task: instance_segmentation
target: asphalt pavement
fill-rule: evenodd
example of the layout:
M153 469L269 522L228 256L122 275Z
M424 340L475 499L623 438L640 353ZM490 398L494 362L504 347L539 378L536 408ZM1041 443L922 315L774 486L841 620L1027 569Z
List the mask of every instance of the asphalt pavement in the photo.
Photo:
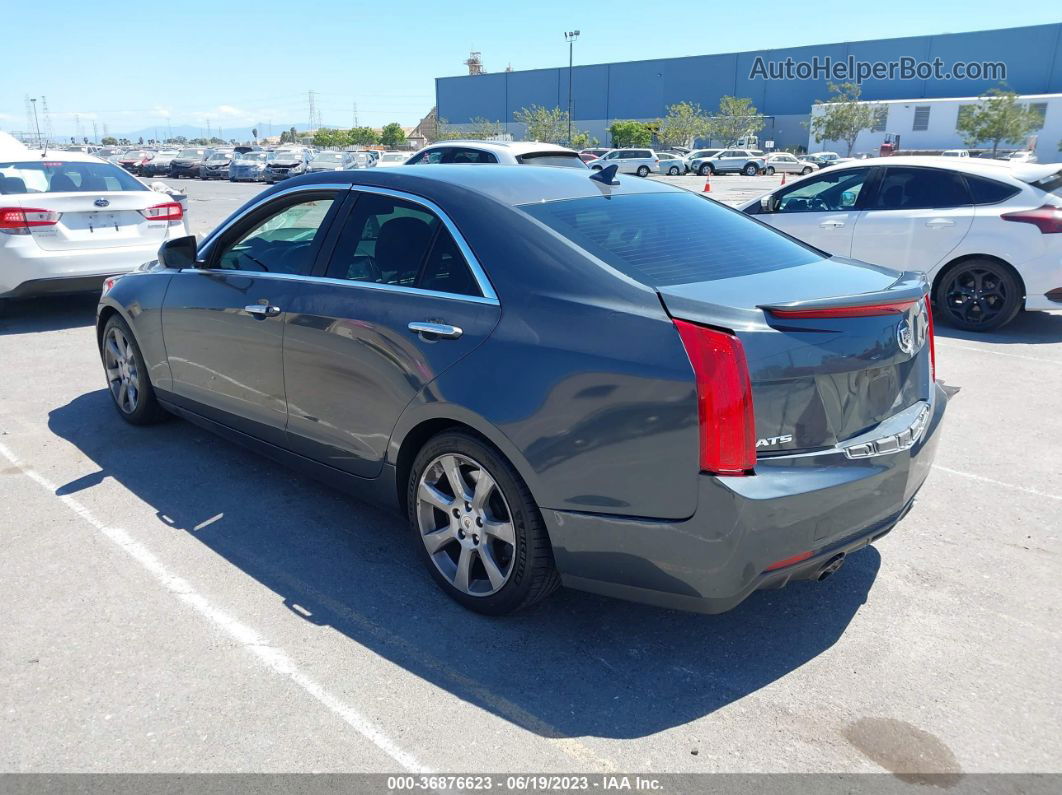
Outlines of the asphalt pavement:
M1030 313L995 335L971 335L938 328L937 371L953 393L935 467L913 511L889 537L853 556L832 579L756 594L729 614L688 615L563 590L537 609L502 620L469 614L441 594L422 570L402 518L371 508L178 420L145 429L125 425L109 402L93 337L94 298L66 298L17 303L0 321L0 594L6 609L0 637L0 771L187 772L242 771L658 772L743 771L948 773L1058 771L1062 768L1062 642L1060 561L1062 522L1062 314ZM192 229L201 235L262 187L179 180L189 197ZM713 198L756 195L779 178L713 178ZM678 178L698 190L701 178Z

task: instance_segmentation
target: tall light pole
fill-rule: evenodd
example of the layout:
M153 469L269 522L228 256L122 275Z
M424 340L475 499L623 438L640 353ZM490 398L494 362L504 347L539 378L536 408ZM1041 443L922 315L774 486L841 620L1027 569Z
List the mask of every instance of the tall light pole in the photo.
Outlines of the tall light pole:
M38 149L43 148L36 106L37 98L31 98L31 102L33 111L34 122L36 130L37 140L37 145Z
M568 109L568 143L571 144L572 137L573 93L572 95L573 82L572 78L573 74L573 46L575 41L580 35L580 30L565 32L565 39L569 44L569 64Z

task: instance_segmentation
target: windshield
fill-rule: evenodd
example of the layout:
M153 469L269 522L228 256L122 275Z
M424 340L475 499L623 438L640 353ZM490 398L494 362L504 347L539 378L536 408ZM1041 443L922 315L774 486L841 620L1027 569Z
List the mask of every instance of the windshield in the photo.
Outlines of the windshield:
M345 153L339 152L326 152L320 154L315 157L315 162L343 162L346 158Z
M264 152L247 152L237 156L237 160L243 162L264 162L270 153Z
M33 162L0 162L0 194L25 194L30 193L140 191L149 189L125 171L108 163L90 162L37 161Z
M517 157L518 162L522 164L544 166L554 166L587 169L586 163L574 152L543 152L537 153L531 152Z
M402 162L409 156L402 153L386 153L381 156L381 161L386 162Z
M520 206L521 210L545 224L604 262L635 280L654 287L716 280L795 267L821 258L816 251L749 219L739 212L692 193L654 193L573 199ZM712 240L711 246L697 245L707 236Z
M193 159L201 158L206 151L202 149L185 149L180 152L179 157Z
M228 153L216 153L211 155L207 162L222 161L227 161L231 159L231 155Z

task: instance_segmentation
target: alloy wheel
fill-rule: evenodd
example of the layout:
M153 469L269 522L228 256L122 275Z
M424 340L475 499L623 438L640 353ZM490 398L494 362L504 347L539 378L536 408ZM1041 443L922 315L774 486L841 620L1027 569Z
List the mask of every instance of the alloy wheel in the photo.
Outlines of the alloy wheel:
M104 364L110 389L116 403L121 411L127 415L136 412L140 395L140 375L133 347L122 331L117 326L112 326L107 333L104 343Z
M419 534L429 556L440 573L455 589L464 594L479 597L494 595L510 580L516 556L516 534L509 506L496 481L481 464L468 456L452 453L438 456L425 467L418 483L416 495L416 512Z
M944 294L946 311L956 319L964 323L979 326L993 323L1007 308L1009 284L993 268L975 267L959 268L949 275Z

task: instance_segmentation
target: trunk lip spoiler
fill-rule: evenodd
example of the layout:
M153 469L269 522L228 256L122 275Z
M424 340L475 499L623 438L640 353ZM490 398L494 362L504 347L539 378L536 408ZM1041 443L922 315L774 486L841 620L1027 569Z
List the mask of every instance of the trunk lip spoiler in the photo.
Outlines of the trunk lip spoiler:
M894 304L907 302L914 303L928 296L928 287L924 274L910 274L910 278L905 278L883 290L871 292L802 300L790 302L779 302L764 304L756 304L757 308L767 312L781 311L786 312L857 308L887 304Z

